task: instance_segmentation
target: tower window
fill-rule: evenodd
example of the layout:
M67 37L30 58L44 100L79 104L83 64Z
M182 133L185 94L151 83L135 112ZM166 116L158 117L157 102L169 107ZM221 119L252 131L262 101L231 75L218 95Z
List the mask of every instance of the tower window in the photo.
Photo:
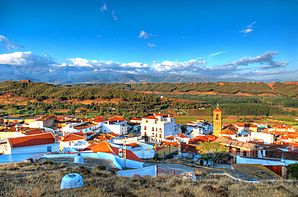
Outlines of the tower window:
M219 120L219 114L216 114L216 120Z

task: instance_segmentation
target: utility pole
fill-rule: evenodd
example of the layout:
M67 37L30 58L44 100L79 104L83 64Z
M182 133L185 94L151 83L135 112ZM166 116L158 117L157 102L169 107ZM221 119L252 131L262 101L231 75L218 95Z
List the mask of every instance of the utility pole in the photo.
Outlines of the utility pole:
M123 147L123 153L124 165L124 169L126 169L126 155L127 157L126 152L126 138L125 136Z

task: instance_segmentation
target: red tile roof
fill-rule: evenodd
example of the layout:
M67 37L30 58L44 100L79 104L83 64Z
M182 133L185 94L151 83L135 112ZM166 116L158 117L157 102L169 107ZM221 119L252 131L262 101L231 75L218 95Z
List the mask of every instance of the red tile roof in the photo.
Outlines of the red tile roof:
M28 135L32 135L37 134L44 133L44 130L38 129L33 129L28 131L24 134Z
M115 116L113 117L108 118L108 121L111 122L115 122L120 121L118 122L125 121L125 120L123 117L119 116Z
M135 142L131 142L133 143L129 143L125 145L132 147L136 147L141 146L137 143Z
M55 143L55 136L51 133L43 133L41 134L37 134L26 136L16 137L7 139L9 143L12 148L23 147L40 145L49 144Z
M168 136L164 139L170 140L174 140L176 138L172 135Z
M132 120L140 120L141 122L142 118L138 117L134 117L134 118L129 119Z
M154 116L152 115L150 116L144 117L144 119L153 119L157 120L158 119Z
M226 135L236 135L237 133L237 132L228 127L228 128L225 129L220 132L221 134Z
M55 118L55 116L51 115L46 115L44 116L39 118L35 121L43 121L47 120L51 118Z
M119 156L119 148L111 146L108 142L104 141L90 148L93 152L99 152L108 153ZM132 160L142 162L142 160L138 157L131 151L130 150L126 150L126 158Z
M203 142L207 142L212 141L207 138L209 137L201 136L196 136L198 137L191 138L188 143L194 143Z
M105 141L110 139L104 136L100 136L102 135L99 136L96 138L102 141Z
M176 142L168 142L164 141L163 144L163 145L168 146L173 146L178 147L178 143Z
M218 108L217 108L212 111L214 112L222 112L222 110Z
M97 116L93 118L93 121L98 123L106 121L105 120L103 116Z
M68 135L60 137L59 140L59 141L66 142L80 140L85 140L85 137L82 136L77 134L68 134Z
M176 135L182 138L190 138L184 134L178 134Z
M106 134L109 136L114 137L118 137L119 135L113 132L110 132Z

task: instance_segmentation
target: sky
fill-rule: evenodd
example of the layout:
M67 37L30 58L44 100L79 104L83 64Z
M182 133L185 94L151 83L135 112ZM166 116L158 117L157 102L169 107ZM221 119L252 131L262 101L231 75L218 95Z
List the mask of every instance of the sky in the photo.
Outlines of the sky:
M155 75L168 75L175 74L187 76L192 75L214 77L222 80L234 78L244 78L254 80L296 80L298 72L298 0L207 0L201 1L195 0L65 0L0 0L0 70L0 79L4 79L13 68L21 73L13 72L11 78L20 74L24 76L43 70L43 74L49 73L59 76L61 72L81 72L93 74L97 72Z

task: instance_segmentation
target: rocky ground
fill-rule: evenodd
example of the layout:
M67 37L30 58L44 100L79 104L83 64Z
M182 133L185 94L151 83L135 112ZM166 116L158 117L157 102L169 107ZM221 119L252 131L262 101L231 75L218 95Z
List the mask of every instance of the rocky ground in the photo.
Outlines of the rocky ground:
M298 192L298 182L287 182L283 180L278 180L274 182L269 182L265 181L257 184L238 182L228 178L219 176L207 177L196 181L184 180L179 176L159 177L157 178L136 176L131 178L121 177L117 176L113 170L106 170L106 168L100 165L96 165L93 167L83 166L79 166L75 164L67 163L56 163L52 161L44 160L34 164L28 163L23 163L0 165L0 196L64 196L148 196L238 196L297 196ZM79 189L60 190L60 182L63 176L72 172L80 173L84 179L84 187Z

